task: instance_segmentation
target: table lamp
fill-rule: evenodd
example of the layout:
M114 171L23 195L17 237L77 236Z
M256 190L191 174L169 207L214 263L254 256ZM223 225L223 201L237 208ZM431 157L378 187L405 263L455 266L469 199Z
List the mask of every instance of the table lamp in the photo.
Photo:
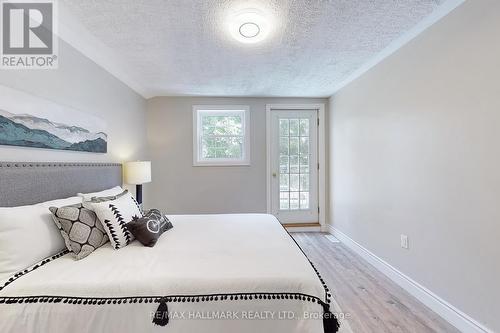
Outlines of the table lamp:
M151 182L151 161L133 161L131 162L126 162L124 166L124 179L125 183L130 184L136 185L136 198L138 203L142 205L142 184Z

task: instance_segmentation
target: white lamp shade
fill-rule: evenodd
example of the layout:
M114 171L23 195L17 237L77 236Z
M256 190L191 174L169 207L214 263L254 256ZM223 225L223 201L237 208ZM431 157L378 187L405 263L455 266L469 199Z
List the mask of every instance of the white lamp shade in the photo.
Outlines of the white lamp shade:
M130 184L137 184L135 185L151 182L151 161L134 161L132 162L126 162L124 166L124 177L125 183Z

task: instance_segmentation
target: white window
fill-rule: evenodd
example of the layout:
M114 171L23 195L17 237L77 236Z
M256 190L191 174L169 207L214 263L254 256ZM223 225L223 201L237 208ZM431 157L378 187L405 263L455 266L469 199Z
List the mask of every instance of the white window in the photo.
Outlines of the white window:
M222 166L237 165L250 165L250 118L248 106L236 106L232 105L220 106L195 105L193 109L193 166L211 166L218 165Z

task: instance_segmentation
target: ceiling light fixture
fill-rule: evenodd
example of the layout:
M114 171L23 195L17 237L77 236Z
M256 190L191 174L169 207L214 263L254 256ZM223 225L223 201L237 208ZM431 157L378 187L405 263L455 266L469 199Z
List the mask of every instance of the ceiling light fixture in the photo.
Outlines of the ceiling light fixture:
M233 38L242 43L256 43L262 41L268 36L271 29L270 18L260 10L253 8L246 9L240 10L231 14L228 19L228 27Z
M239 29L239 32L243 37L248 38L253 38L257 36L260 32L260 30L259 26L255 23L251 22L247 22L242 24Z

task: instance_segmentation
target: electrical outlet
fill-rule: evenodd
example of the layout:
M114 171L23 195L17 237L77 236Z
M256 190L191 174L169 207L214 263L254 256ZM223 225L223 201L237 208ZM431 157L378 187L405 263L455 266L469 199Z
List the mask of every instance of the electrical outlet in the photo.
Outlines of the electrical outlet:
M409 245L408 236L403 234L401 234L401 247L405 249L409 249Z

